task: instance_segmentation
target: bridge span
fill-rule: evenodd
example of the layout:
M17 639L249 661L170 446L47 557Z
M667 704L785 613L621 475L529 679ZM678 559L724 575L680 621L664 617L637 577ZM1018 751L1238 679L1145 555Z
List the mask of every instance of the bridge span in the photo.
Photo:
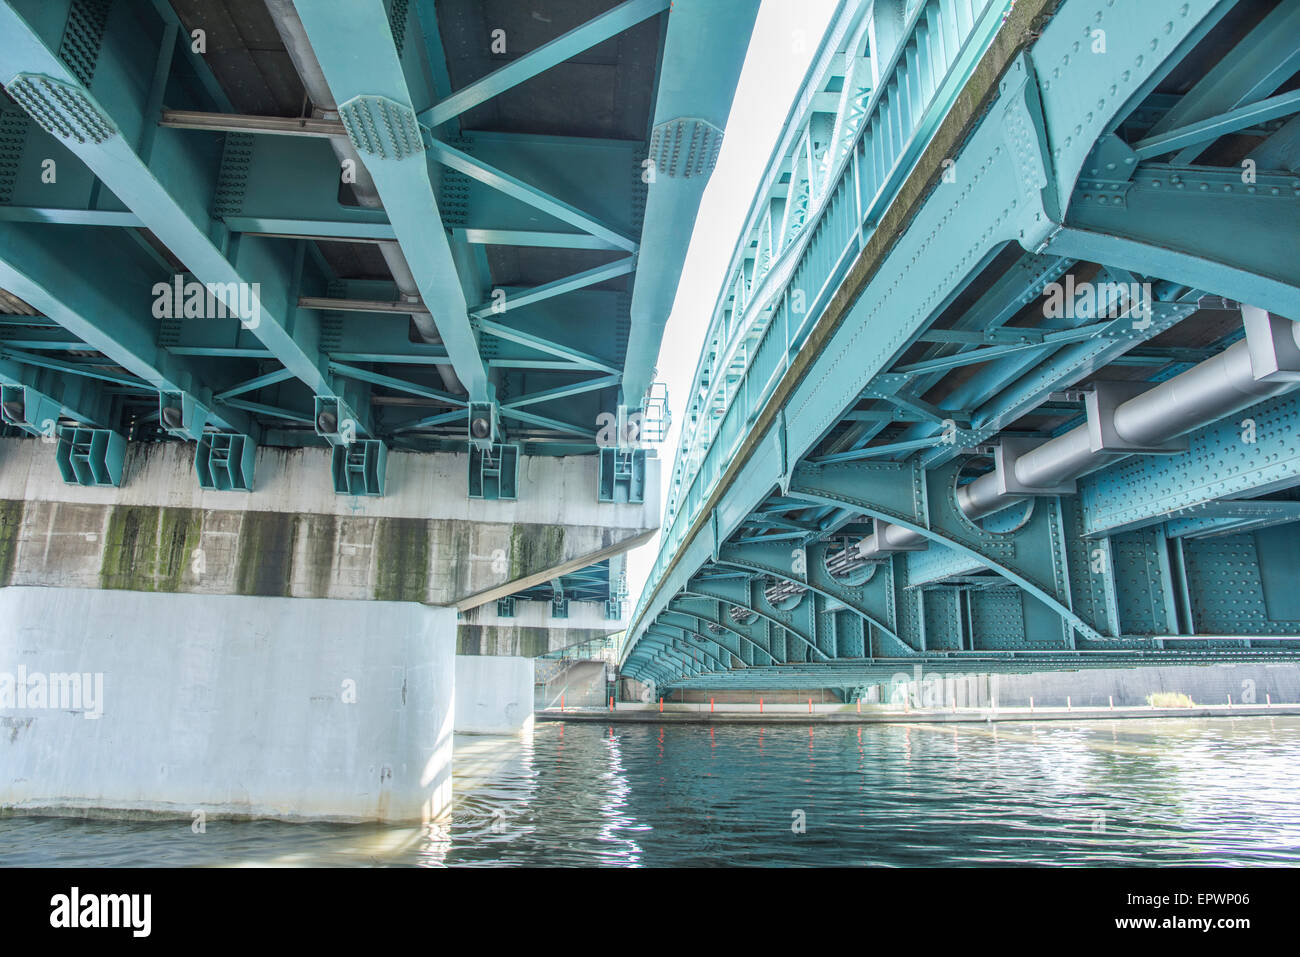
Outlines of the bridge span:
M1294 662L1300 655L1300 551L1293 525L1300 517L1300 258L1300 2L1289 0L845 0L838 8L756 194L710 319L670 477L658 558L637 604L621 655L622 675L664 689L834 688L846 702L896 672L995 673L1161 664Z
M0 7L0 662L0 806L410 820L440 816L450 795L451 735L461 718L517 728L532 716L531 657L622 631L628 612L624 552L654 535L660 497L655 436L666 428L666 397L653 367L704 189L715 164L760 0L563 0L545 5L448 0L2 0Z

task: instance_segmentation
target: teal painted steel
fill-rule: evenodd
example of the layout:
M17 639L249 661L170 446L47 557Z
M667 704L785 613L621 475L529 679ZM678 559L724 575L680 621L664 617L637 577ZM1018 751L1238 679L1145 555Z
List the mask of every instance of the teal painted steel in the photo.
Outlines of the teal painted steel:
M56 455L56 461L63 479L68 484L87 486L121 486L125 452L125 438L112 430L71 427L59 428Z
M570 31L445 98L419 115L419 122L430 127L436 127L469 109L584 51L642 21L671 7L669 0L628 0Z
M378 497L383 495L386 478L387 449L382 441L372 440L357 440L347 444L336 444L332 450L332 473L335 493L356 496Z
M926 667L992 670L1080 667L1099 661L1228 660L1239 650L1284 661L1300 655L1300 617L1276 573L1300 564L1287 524L1300 518L1300 479L1290 469L1292 396L1257 398L1294 387L1298 350L1285 317L1300 320L1300 276L1294 263L1300 183L1286 157L1294 141L1292 93L1300 59L1295 33L1277 30L1297 8L1214 2L1113 5L1099 12L1082 2L1022 3L1013 7L960 3L842 4L810 71L742 233L709 329L670 486L660 554L634 614L621 655L622 673L680 687L838 687L836 671L913 661ZM1110 421L1111 393L1213 425L1191 432L1183 449L1123 444ZM1065 434L1085 436L1095 457L1077 484L1022 489L1013 475L1018 455ZM718 636L743 628L753 640L701 669L668 656L668 636L706 628ZM984 519L967 518L957 492L981 476L1019 504ZM1188 385L1203 362L1244 377L1237 400L1218 401ZM949 154L921 154L932 132L971 119ZM873 245L873 229L890 215L903 224L885 246ZM1186 95L1165 80L1203 74Z
M0 363L0 420L22 429L30 435L52 437L59 419L65 412L64 405L33 387L23 384L21 377L24 371Z
M654 129L644 170L649 180L640 256L631 305L631 326L624 365L621 403L633 408L641 407L649 390L664 328L673 303L700 200L716 160L735 87L758 8L757 0L732 0L724 4L698 0L675 0L668 22L663 66L654 113Z
M335 99L346 131L374 180L397 238L409 260L422 265L414 275L426 305L434 313L440 334L459 376L473 400L491 399L486 370L467 313L467 306L443 223L426 159L420 126L412 106L412 96L380 0L343 4L305 0L295 5Z
M468 494L470 498L493 500L515 500L518 495L519 449L516 445L493 444L486 447L472 446L468 458Z
M205 57L188 38L194 11L157 0L119 0L111 7L78 0L6 0L0 7L0 78L14 101L0 108L0 287L34 307L30 324L0 320L3 381L61 403L55 419L116 429L135 438L201 441L211 431L289 446L340 442L335 432L317 430L317 398L335 401L364 437L416 450L464 450L467 436L450 409L478 400L503 405L501 434L525 454L597 454L595 423L619 410L630 335L643 336L631 314L637 287L670 295L699 195L678 205L675 233L646 232L645 156L673 149L656 125L697 116L720 128L733 95L757 0L718 6L698 0L627 0L582 22L562 9L553 30L532 23L533 50L511 37L511 57L494 72L467 75L460 33L477 14L473 4L295 4L279 29L292 51L259 76L239 76L239 56ZM560 65L597 45L614 53L615 97L629 109L618 134L586 135L582 116L535 134L476 119L489 109L537 96L536 80L586 96L584 73ZM567 268L505 282L494 256L505 248L566 254ZM300 84L320 92L319 73L332 96L331 110L296 119L276 98ZM244 40L211 23L208 40L230 53ZM377 245L395 279L367 278ZM416 293L392 263L394 249L409 266ZM377 199L356 204L364 183L373 180ZM661 332L653 327L643 345L652 360ZM343 140L357 162L348 169L335 149ZM692 188L703 186L707 170L691 169ZM709 33L726 33L721 45L700 42ZM191 313L190 287L206 305ZM366 301L390 304L366 313Z
M256 450L254 443L247 436L224 433L206 433L198 440L195 459L195 467L200 487L206 490L225 491L252 491Z
M253 241L240 247L239 263L232 262L211 240L207 215L196 215L192 195L180 199L159 179L128 142L131 132L141 126L143 103L123 103L116 116L107 112L21 15L8 3L0 5L0 71L10 78L6 86L42 127L81 159L144 223L205 282L216 284L221 290L218 298L237 316L242 309L237 290L253 288L252 272L258 274L262 293L252 296L258 310L240 319L299 378L319 393L328 393L332 387L322 369L322 357L301 342L301 331L290 332L275 306L278 297L266 277L264 260Z
M647 449L626 449L607 447L600 450L599 457L598 502L637 504L644 502L645 486L645 476Z
M579 229L619 249L636 252L639 244L635 240L582 211L572 204L557 198L520 178L479 160L447 143L434 139L428 146L430 155L444 165L491 188L553 217L559 221Z

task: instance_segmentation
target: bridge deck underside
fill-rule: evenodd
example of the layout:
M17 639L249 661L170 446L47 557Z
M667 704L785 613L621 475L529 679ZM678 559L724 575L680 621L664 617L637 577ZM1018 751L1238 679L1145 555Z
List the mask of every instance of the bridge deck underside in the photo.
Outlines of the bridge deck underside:
M1300 556L1292 525L1300 518L1299 396L1292 320L1300 320L1300 268L1292 253L1300 236L1300 4L1212 2L1093 6L1019 2L1003 20L1003 4L926 3L874 25L864 5L843 4L792 118L725 284L696 383L699 394L673 475L663 548L624 645L622 673L670 687L849 687L921 664L947 671L1014 671L1136 664L1300 660L1300 605L1293 584ZM1086 465L1032 486L1017 478L1016 459L1065 435L1079 440ZM1115 408L1167 382L1172 398L1143 443L1124 439ZM1218 407L1192 382L1225 356L1247 364L1242 395ZM772 228L797 199L806 212L792 236ZM962 503L994 485L999 505L983 513ZM947 47L938 71L935 37L960 39L967 61ZM853 90L860 91L856 124L845 134ZM865 48L876 66L858 73Z
M147 442L177 437L158 420L159 390L184 394L208 412L207 422L271 445L325 444L315 425L314 396L339 396L355 414L358 435L409 451L463 450L469 400L495 401L501 411L499 441L520 444L522 455L595 453L598 416L617 407L647 190L639 175L649 144L662 59L664 3L640 2L616 24L574 41L568 58L532 76L492 77L553 40L608 12L613 2L563 4L546 22L507 4L487 15L476 3L367 4L353 12L365 25L344 39L360 57L374 51L368 80L378 89L393 75L390 103L451 102L416 134L452 148L389 169L390 154L351 146L335 111L349 96L347 75L331 67L329 49L352 20L328 5L257 0L33 4L15 0L7 10L6 47L0 54L6 85L23 73L54 76L88 95L120 134L105 142L61 138L26 115L35 102L14 91L0 106L6 160L14 169L0 190L0 286L8 290L0 343L5 383L30 386L55 400L55 421L70 418ZM176 275L184 281L258 283L258 322L160 308L152 290ZM443 234L451 285L434 289L429 252ZM303 114L319 116L327 134L296 135L290 124ZM426 205L426 224L408 229L403 216ZM112 310L70 290L88 285ZM183 117L201 113L210 130Z
M582 457L596 464L588 486L563 490L576 504L641 505L654 495L653 420L665 401L649 380L703 188L712 169L759 1L565 0L546 9L463 0L292 0L2 0L0 21L0 436L38 436L69 486L122 486L143 449L162 442L193 450L191 480L206 493L252 493L272 477L254 474L265 449L324 448L333 492L356 499L387 495L397 454L469 453L441 494L495 503L528 501L534 459ZM568 573L558 588L622 618L621 596L607 564Z

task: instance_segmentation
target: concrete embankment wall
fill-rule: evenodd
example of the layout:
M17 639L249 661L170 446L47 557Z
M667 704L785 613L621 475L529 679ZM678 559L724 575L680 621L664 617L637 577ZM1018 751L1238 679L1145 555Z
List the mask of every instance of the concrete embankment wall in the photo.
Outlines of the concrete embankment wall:
M605 662L594 660L577 660L565 664L556 674L547 676L535 686L535 708L540 709L560 706L561 700L567 707L601 707L606 705L608 700L607 668Z
M1224 705L1230 696L1233 704L1300 703L1300 664L1282 662L1274 664L1170 665L1011 674L948 674L938 670L901 671L893 681L869 686L863 699L864 704L907 705L913 708L981 707L1028 707L1032 700L1036 707L1144 707L1150 694L1166 693L1187 695L1195 704ZM762 699L766 705L824 705L831 707L844 703L833 688L755 690L731 688L727 689L679 689L663 693L664 701L674 703L750 706ZM623 700L638 700L625 692Z
M839 704L843 701L834 690L828 688L750 691L746 690L686 690L663 694L665 702L698 703L706 704L712 701L719 706L730 704L752 704L761 697L767 704L790 704L805 705L810 698L816 704ZM640 696L630 700L642 700ZM658 701L656 696L651 702Z
M993 704L1003 707L1028 707L1031 696L1036 707L1107 707L1112 703L1118 707L1139 707L1147 704L1147 696L1156 693L1186 694L1196 704L1225 704L1229 696L1237 704L1263 703L1270 698L1273 702L1300 703L1300 665L1294 663L1168 666L969 676L951 676L935 673L875 687L865 702L900 703L905 695L912 707L946 707L956 698L959 705L977 707Z
M293 819L419 821L442 814L450 800L454 701L456 612L412 603L167 594L68 588L0 588L0 811L180 815L239 815ZM80 675L79 688L67 676Z
M492 734L515 733L531 725L533 721L533 683L534 663L532 659L520 657L472 656L458 655L455 659L455 732L460 733Z

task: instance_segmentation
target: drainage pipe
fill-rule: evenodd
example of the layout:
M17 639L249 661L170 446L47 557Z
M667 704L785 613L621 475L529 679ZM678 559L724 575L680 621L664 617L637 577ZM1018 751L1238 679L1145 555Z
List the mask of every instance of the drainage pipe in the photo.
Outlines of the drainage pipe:
M1238 341L1221 353L1115 407L1111 427L1116 436L1126 445L1156 447L1261 401L1294 389L1300 382L1271 376L1278 368L1256 370L1251 351L1251 338L1262 344L1266 337L1276 354L1292 358L1300 348L1300 325L1244 306L1243 311L1254 311L1259 321L1253 326L1263 333ZM1011 461L1015 486L1048 489L1086 475L1131 452L1095 448L1088 424L1081 425L1020 455ZM995 470L956 490L957 503L965 518L975 521L1027 499L1029 495L1000 491L1007 485ZM858 543L858 557L865 559L881 558L924 541L921 534L895 525L886 525L882 542L872 536Z

